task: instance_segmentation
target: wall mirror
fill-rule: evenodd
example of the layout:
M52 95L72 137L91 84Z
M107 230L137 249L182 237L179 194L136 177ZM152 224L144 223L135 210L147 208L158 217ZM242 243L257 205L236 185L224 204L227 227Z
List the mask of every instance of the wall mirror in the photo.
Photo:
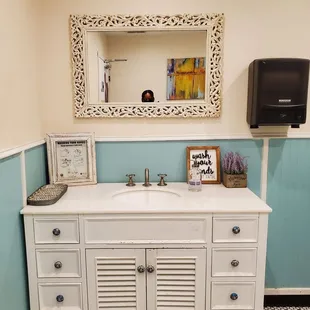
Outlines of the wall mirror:
M71 36L75 117L87 118L92 117L219 117L221 112L222 92L223 27L224 17L222 13L192 15L188 14L168 16L164 15L106 15L102 16L78 15L71 15ZM145 97L141 96L145 90L151 90Z

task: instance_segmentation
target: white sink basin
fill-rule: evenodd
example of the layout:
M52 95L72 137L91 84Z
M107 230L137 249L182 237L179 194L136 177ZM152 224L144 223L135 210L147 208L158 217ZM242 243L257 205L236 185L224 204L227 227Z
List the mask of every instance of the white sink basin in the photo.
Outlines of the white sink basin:
M143 205L157 203L155 204L168 203L174 201L180 198L182 196L177 193L169 191L164 191L153 189L146 189L148 190L143 189L139 190L140 189L134 190L136 189L132 190L131 190L114 194L112 197L113 200L125 203L130 203L145 204Z

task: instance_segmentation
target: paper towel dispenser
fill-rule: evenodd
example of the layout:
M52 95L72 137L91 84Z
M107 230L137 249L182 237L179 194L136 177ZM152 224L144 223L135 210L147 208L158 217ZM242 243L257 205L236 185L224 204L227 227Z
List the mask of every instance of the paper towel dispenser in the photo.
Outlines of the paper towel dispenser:
M307 99L309 74L309 59L291 58L267 58L265 59L256 59L249 65L248 80L248 92L247 115L247 121L251 128L257 128L260 126L278 126L289 125L297 129L300 124L304 124L306 121Z

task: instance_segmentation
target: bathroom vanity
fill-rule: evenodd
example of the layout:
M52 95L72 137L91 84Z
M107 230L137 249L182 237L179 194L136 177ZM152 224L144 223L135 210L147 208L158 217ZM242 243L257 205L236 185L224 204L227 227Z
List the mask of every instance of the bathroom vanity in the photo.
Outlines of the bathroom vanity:
M54 205L41 207L27 206L21 211L24 216L31 310L50 310L54 309L85 310L107 309L112 310L170 310L179 309L188 310L263 309L268 214L272 211L266 204L247 188L239 189L228 189L221 185L204 185L202 192L189 192L186 183L169 183L161 188L155 184L147 188L139 184L133 187L127 187L123 184L103 184L79 187L70 187L65 195Z

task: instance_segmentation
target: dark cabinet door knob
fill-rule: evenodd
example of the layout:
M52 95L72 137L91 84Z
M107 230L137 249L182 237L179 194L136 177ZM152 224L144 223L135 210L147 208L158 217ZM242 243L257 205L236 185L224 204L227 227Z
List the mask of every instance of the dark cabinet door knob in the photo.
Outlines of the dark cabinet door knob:
M235 234L239 234L240 232L240 227L239 226L235 226L232 228L232 232Z
M239 265L239 261L237 260L233 260L232 259L231 264L233 267L237 267Z
M145 269L146 268L142 265L141 265L137 267L137 271L140 273L144 273Z
M237 300L238 298L238 294L236 293L232 293L230 296L231 299L233 300Z
M149 273L153 273L155 270L154 266L150 265L148 267L147 265L147 270Z
M59 236L61 232L59 228L57 228L53 229L53 232L52 232L54 236Z
M59 261L58 261L54 263L54 267L57 269L61 269L62 267L62 263Z
M56 298L57 302L61 303L62 302L64 301L64 296L62 295L58 295Z

